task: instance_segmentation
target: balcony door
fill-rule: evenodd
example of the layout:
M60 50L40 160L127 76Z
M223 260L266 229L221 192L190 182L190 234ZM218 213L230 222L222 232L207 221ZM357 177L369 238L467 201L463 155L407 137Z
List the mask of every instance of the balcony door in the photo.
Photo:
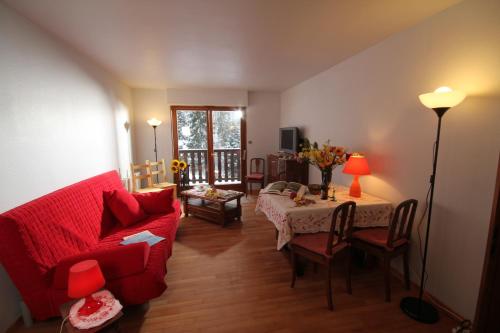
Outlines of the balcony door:
M237 107L197 106L171 106L174 157L186 161L189 166L189 173L190 185L203 184L214 185L219 188L225 188L244 191L244 178L246 174L246 134L245 109Z

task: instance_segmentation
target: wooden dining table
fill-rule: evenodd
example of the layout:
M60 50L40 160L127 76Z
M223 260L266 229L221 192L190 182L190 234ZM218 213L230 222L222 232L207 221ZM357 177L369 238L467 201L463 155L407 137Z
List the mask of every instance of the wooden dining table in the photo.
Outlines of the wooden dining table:
M393 210L393 206L391 202L363 192L360 198L356 198L349 196L349 188L337 184L336 189L336 201L326 200L321 200L319 195L306 195L305 198L313 200L314 203L304 206L297 207L294 201L287 195L269 194L261 190L258 197L256 207L256 212L264 213L270 222L274 224L278 233L277 242L277 249L280 250L293 238L294 234L301 233L308 233L327 232L330 230L332 214L335 207L347 201L352 201L356 202L356 211L354 223L354 227L363 228L371 227L388 226Z

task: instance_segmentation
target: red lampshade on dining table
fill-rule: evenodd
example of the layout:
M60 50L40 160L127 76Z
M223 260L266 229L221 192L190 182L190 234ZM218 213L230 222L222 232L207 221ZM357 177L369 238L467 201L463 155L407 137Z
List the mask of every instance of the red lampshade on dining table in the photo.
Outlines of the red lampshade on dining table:
M371 173L366 159L363 155L354 153L356 154L351 155L344 166L343 173L354 175L354 178L350 188L350 196L355 197L361 197L361 187L359 183L359 176L364 175L368 175Z
M92 294L102 288L105 284L105 280L98 263L96 260L85 260L74 265L69 269L68 288L68 296L76 299L85 297L85 303L78 311L79 315L87 316L97 311L102 305L102 303L92 297Z

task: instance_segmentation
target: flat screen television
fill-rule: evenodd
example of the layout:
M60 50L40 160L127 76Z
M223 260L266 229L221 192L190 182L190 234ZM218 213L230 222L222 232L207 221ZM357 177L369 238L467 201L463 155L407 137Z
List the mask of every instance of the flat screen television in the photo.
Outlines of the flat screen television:
M292 153L297 153L299 146L299 129L296 127L288 127L286 128L280 128L279 150L283 152Z

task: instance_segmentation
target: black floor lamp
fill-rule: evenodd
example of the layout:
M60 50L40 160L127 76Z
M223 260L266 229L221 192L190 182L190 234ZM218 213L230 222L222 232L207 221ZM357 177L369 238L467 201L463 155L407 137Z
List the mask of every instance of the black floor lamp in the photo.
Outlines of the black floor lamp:
M157 144L156 129L162 122L162 121L155 118L150 118L152 119L147 120L148 124L152 127L153 127L154 133L154 146L155 158L155 162L158 162L157 149Z
M408 316L420 322L431 324L436 322L440 319L438 313L434 306L423 300L423 295L425 280L425 272L428 250L428 243L432 214L434 188L436 177L436 171L440 138L441 124L442 118L446 111L462 102L465 97L464 93L458 91L454 91L447 87L440 87L433 92L420 95L419 98L422 104L429 108L434 110L438 117L437 135L435 143L433 158L433 171L430 180L430 196L428 208L427 225L421 274L419 295L418 298L414 297L406 297L401 300L400 307Z
M155 158L155 162L158 162L157 146L157 142L156 129L162 122L162 121L155 118L150 118L152 119L147 120L148 124L152 127L153 127L154 133L154 148ZM158 182L159 181L158 174L156 174L156 182Z

